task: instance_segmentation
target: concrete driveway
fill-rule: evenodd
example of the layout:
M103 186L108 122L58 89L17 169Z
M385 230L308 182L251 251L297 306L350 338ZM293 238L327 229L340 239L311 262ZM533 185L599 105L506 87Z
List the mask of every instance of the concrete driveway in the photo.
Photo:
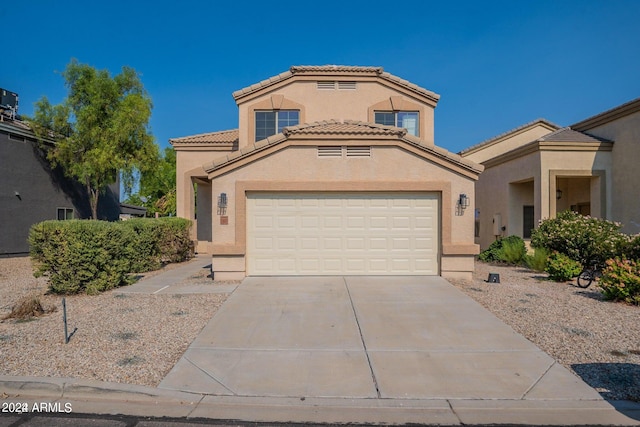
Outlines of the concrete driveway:
M429 399L581 400L601 400L599 394L543 352L441 277L253 277L245 279L209 322L173 369L161 383L160 388L226 396L294 397L390 399Z

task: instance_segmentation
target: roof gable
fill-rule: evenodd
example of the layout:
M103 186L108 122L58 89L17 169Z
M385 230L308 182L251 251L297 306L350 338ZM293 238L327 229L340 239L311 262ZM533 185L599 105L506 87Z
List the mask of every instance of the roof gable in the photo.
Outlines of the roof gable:
M353 140L362 139L364 144L393 145L402 146L409 151L471 178L476 179L479 173L483 170L483 166L436 146L426 144L418 138L407 134L406 129L363 122L347 120L343 122L336 120L329 120L285 128L281 133L255 143L203 165L203 169L212 177L229 172L253 160L280 150L292 145L316 145L326 139L326 145L341 145L353 144Z
M543 118L539 118L535 120L522 125L498 135L483 141L477 144L460 151L460 154L464 156L500 142L538 126L548 127L550 133L561 128L557 125Z
M347 79L368 79L386 82L400 87L424 99L434 107L437 103L440 96L435 93L389 73L384 71L382 67L362 66L325 65L321 66L293 66L287 71L234 92L232 97L238 102L257 93L297 78L311 78L315 77L332 78L336 78L343 77Z

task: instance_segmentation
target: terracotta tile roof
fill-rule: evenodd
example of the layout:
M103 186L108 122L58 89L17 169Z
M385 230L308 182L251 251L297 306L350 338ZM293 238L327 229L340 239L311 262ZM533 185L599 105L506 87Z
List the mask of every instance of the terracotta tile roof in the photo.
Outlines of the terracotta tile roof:
M287 140L289 136L298 134L325 135L379 135L394 136L435 156L443 159L476 173L480 173L484 167L459 155L439 147L426 144L417 137L407 134L406 129L363 122L347 120L343 122L336 120L328 120L285 128L282 133L271 136L213 161L203 166L204 170L209 173L237 160L251 155L256 152Z
M488 146L501 139L511 134L516 133L529 127L532 127L538 124L542 124L557 130L561 128L560 126L543 118L539 118L520 126L478 143L459 152L459 154L463 155L467 153L475 150L484 146Z
M294 134L308 134L339 135L350 134L373 135L394 135L403 136L407 133L406 129L387 126L365 122L349 120L342 122L335 120L327 120L311 123L288 127L283 130L283 135L288 136Z
M580 132L574 130L569 127L564 127L548 134L542 137L537 139L537 141L544 142L583 142L588 143L597 142L612 142L601 138L597 138L593 136Z
M172 145L179 144L221 144L238 143L239 133L238 129L234 129L232 130L228 130L194 135L170 139L169 141Z
M233 96L236 100L261 89L290 78L297 74L306 74L304 73L316 74L320 73L330 75L334 74L361 75L368 75L374 77L378 77L393 82L431 99L436 103L441 97L437 94L396 76L384 71L382 67L368 66L322 65L324 66L291 66L290 70L234 92Z

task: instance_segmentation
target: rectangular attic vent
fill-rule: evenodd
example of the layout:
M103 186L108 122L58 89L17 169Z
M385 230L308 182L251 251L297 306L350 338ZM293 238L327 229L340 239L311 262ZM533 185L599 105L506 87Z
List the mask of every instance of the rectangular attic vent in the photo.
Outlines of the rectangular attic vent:
M342 81L338 82L338 89L341 90L355 90L356 88L356 82L354 81Z
M320 90L334 90L335 88L335 82L333 81L317 81L317 89Z
M318 146L318 157L342 157L342 147L340 146Z
M371 147L369 146L347 146L346 149L346 156L349 157L371 157Z

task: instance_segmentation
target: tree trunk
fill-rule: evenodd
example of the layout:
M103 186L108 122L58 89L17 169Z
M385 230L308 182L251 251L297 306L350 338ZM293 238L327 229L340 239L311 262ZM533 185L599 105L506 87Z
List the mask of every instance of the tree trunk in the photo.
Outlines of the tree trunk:
M97 210L98 201L99 195L99 191L92 188L89 182L87 180L86 184L92 215L92 219L96 220L98 219Z

